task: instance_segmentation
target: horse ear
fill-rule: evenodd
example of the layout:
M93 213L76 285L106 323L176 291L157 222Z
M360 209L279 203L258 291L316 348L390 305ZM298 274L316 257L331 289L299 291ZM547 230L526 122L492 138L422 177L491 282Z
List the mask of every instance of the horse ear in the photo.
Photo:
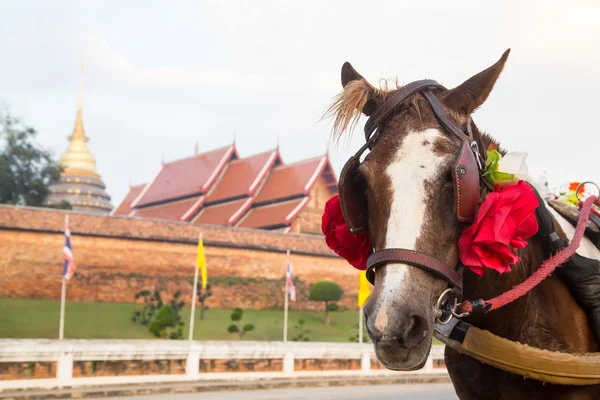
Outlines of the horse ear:
M369 116L376 110L382 100L377 97L375 89L361 74L357 72L349 62L345 62L342 67L341 72L341 82L345 90L351 82L355 83L349 91L355 94L362 93L361 97L366 95L366 99L362 108L361 112L367 116Z
M494 64L485 70L470 78L459 86L448 91L443 100L445 105L451 109L459 112L465 115L469 115L485 102L493 87L504 67L506 61L511 49L507 49L499 60Z
M342 67L341 72L341 78L342 86L345 87L350 82L356 80L364 79L364 77L357 72L349 62L345 62Z

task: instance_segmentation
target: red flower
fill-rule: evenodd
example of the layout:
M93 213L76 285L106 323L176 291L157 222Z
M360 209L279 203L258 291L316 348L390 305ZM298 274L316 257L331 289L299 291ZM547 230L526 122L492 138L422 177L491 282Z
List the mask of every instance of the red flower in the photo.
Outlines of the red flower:
M373 250L367 233L363 232L356 234L351 233L347 226L343 216L340 204L339 196L335 196L327 201L322 218L322 231L325 236L325 240L328 246L337 254L344 258L354 267L360 270L365 270L367 259Z
M579 186L580 186L580 182L571 182L569 186L569 190L572 191L576 191ZM585 189L585 185L581 185L577 193L581 195L583 195Z
M459 256L463 264L479 275L483 274L484 268L492 268L500 273L511 272L509 264L515 264L521 259L513 253L510 248L524 248L527 244L526 239L534 235L538 229L538 223L535 214L535 210L539 204L538 200L532 188L524 181L520 181L517 185L510 185L501 190L497 185L494 192L488 194L479 209L474 223L463 232L458 242Z

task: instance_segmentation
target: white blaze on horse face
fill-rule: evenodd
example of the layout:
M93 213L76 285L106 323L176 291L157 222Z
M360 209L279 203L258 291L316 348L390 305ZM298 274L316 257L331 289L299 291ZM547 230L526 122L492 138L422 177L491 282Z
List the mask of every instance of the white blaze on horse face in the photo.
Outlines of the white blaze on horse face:
M420 132L409 133L405 138L393 161L387 168L387 173L391 181L393 195L386 236L386 248L395 248L414 249L421 232L426 210L425 204L426 196L425 182L432 179L437 174L444 159L434 152L433 145L438 138L443 138L443 134L438 129L430 129ZM382 294L384 298L383 303L388 295L403 296L411 296L411 290L402 286L409 286L411 268L402 264L387 264Z

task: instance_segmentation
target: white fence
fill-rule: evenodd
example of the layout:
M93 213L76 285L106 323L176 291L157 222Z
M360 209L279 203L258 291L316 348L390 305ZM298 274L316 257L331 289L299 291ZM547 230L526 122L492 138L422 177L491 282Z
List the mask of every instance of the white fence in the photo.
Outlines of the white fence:
M397 374L435 374L446 373L445 368L434 368L434 360L443 360L443 346L433 346L430 356L424 368L418 371L408 372L395 372L384 369L371 369L371 361L374 357L373 344L341 343L231 341L117 340L76 340L0 339L0 363L19 363L56 362L56 378L0 380L0 391L19 389L37 389L125 384L155 383L185 381L264 379L272 378L320 376L381 376ZM78 377L73 377L74 361L127 361L129 360L185 360L185 374L142 375ZM202 373L199 368L200 360L243 360L247 359L281 359L283 367L281 371L267 372L218 372ZM309 371L294 371L295 361L299 359L325 360L329 359L360 360L361 370Z

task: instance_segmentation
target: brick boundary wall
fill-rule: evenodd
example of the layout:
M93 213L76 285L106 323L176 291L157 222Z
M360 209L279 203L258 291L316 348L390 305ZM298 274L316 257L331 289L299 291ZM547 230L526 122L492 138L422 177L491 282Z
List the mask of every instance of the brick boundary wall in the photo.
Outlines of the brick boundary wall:
M283 307L286 251L290 249L298 293L298 302L290 305L291 309L321 309L322 304L308 301L308 292L311 284L322 279L332 279L344 289L344 296L339 306L349 309L357 309L358 272L328 248L322 236L202 225L180 222L109 216L101 216L61 210L0 205L0 297L59 299L65 215L69 214L69 224L78 272L69 285L69 301L133 302L135 292L145 288L152 288L159 284L170 294L180 289L184 298L189 298L196 257L198 234L203 233L209 280L213 285L213 295L208 302L209 307L263 309Z

